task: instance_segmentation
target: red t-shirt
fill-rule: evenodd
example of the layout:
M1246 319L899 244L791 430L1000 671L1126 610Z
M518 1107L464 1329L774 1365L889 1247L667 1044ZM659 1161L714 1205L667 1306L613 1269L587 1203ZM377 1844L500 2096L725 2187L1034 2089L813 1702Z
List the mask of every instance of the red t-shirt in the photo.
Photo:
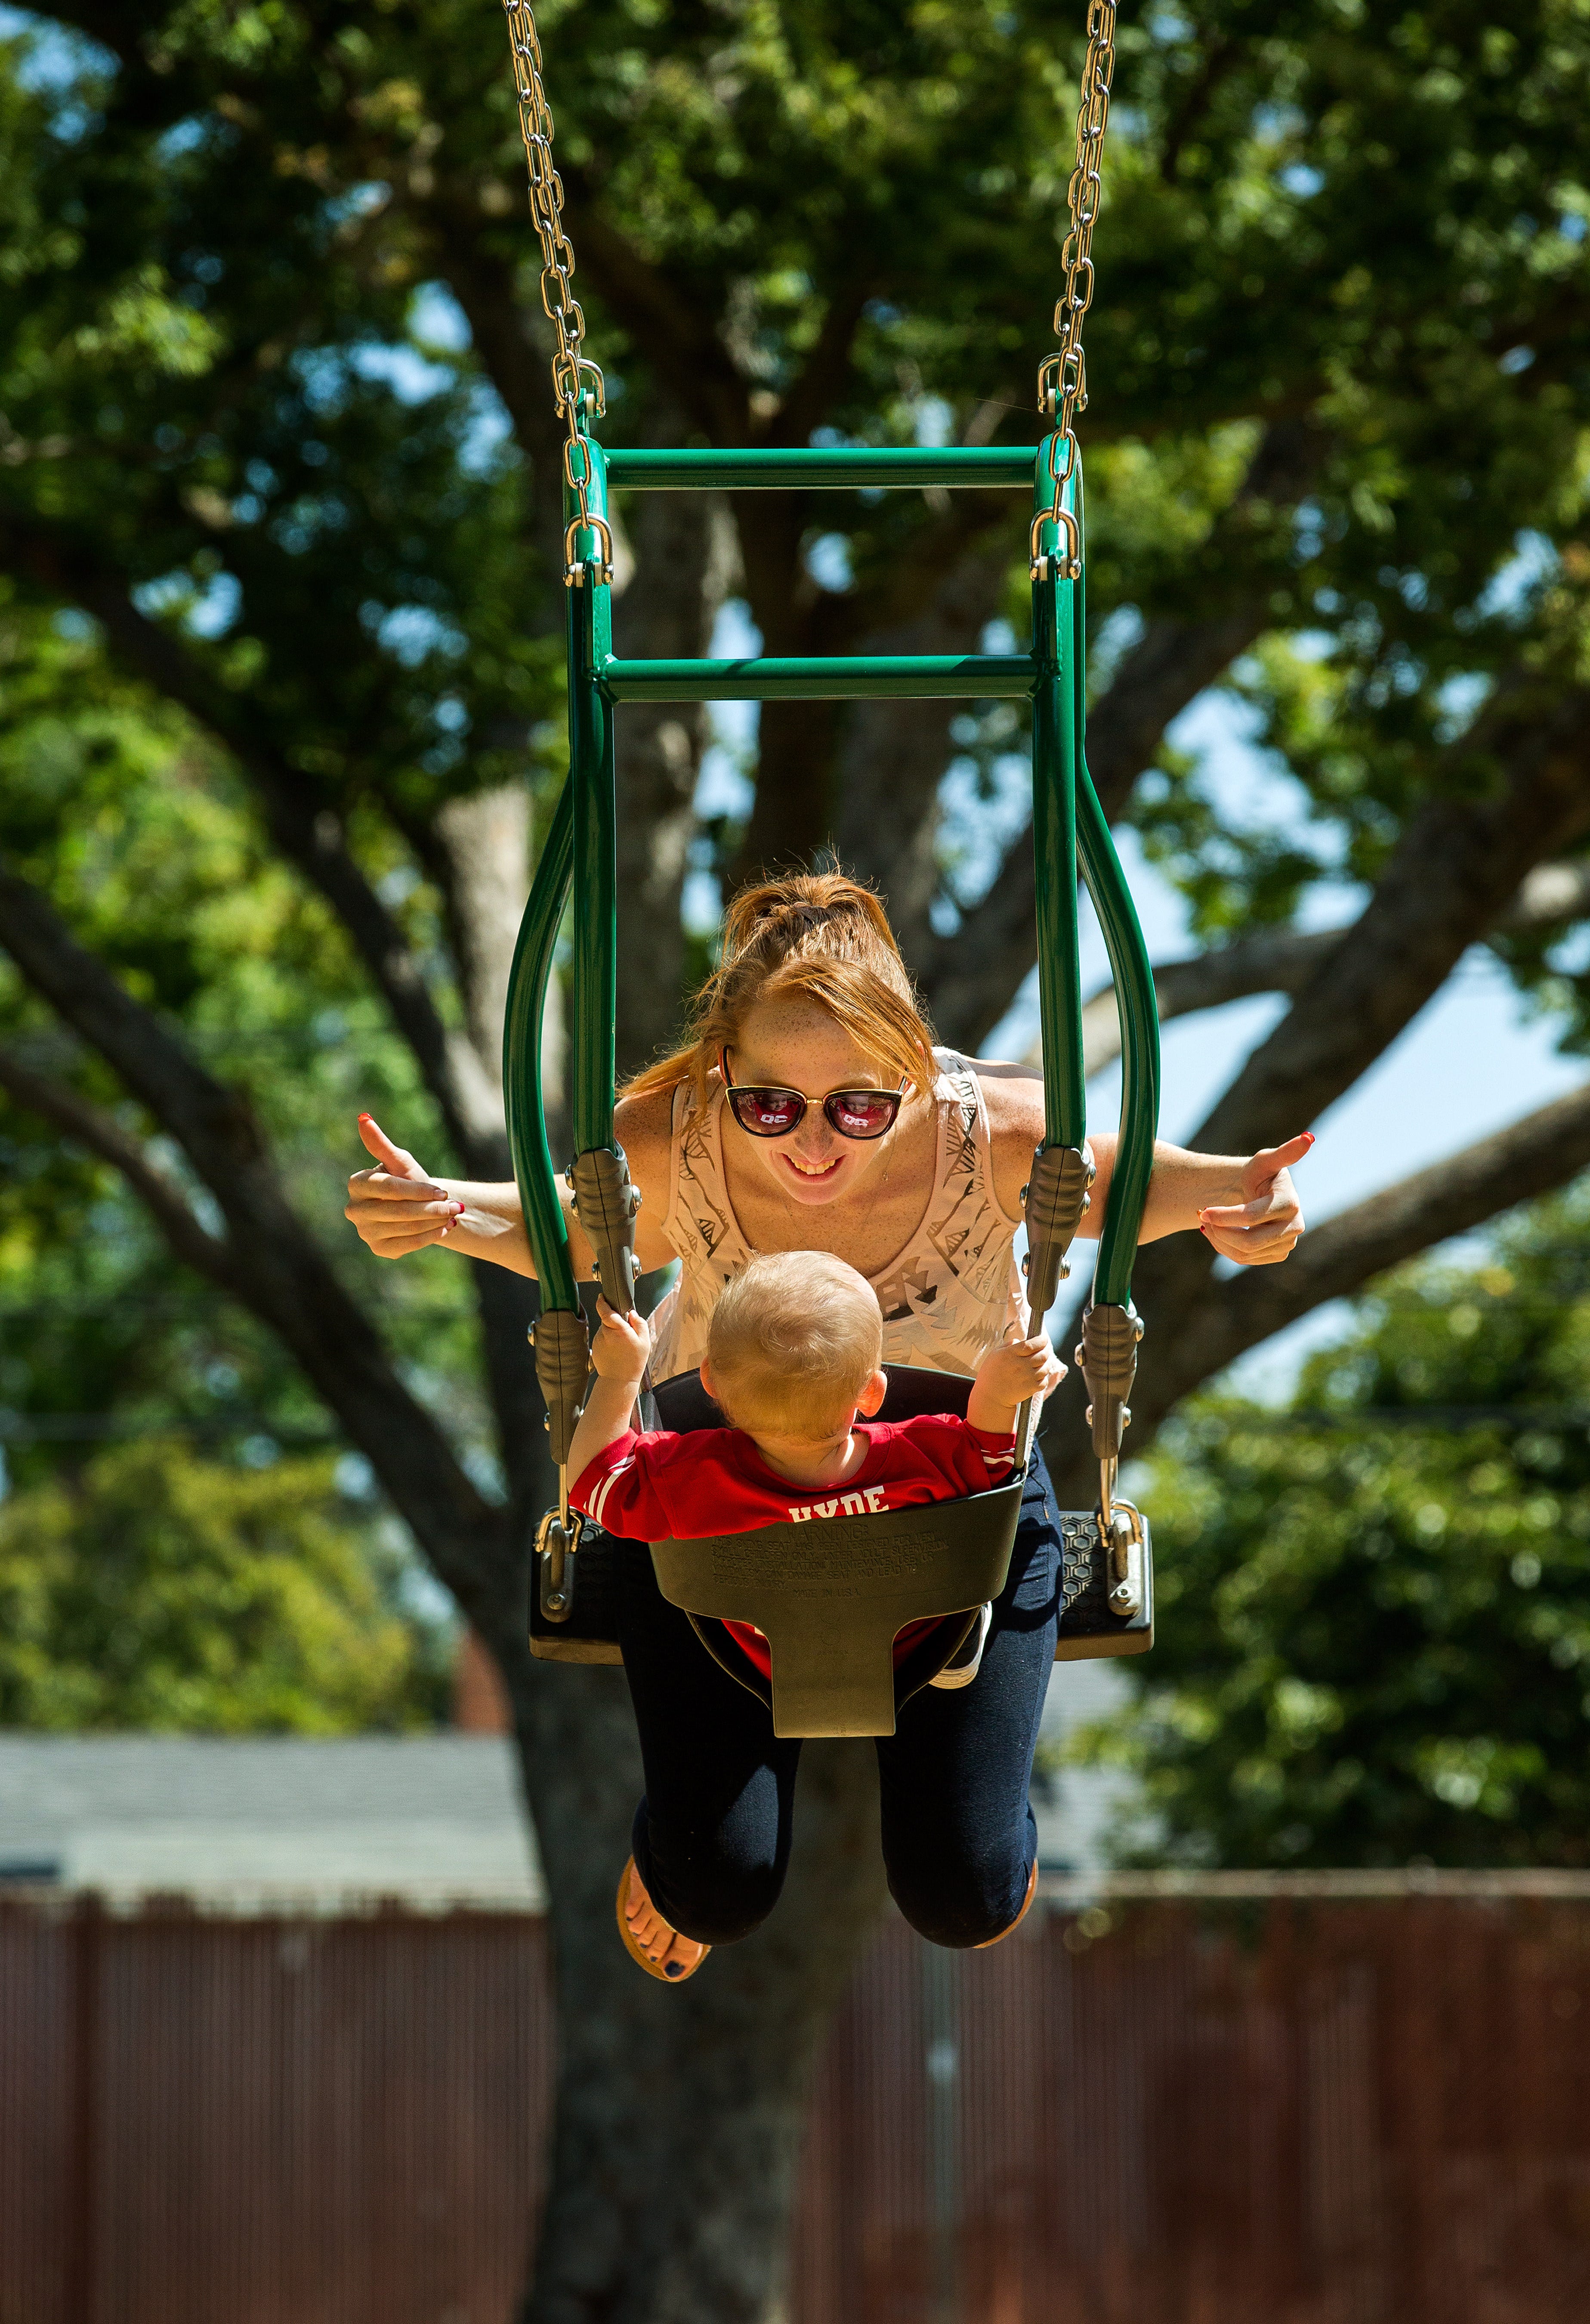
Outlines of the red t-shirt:
M630 1432L602 1450L571 1487L570 1501L612 1535L648 1541L736 1533L772 1525L916 1507L970 1495L1008 1481L1016 1462L1014 1432L997 1434L974 1429L958 1416L919 1416L901 1423L859 1423L855 1433L869 1441L866 1459L842 1487L807 1489L780 1477L762 1460L749 1434L729 1428L692 1432ZM770 1674L770 1652L763 1634L749 1623L724 1624L763 1675ZM896 1664L935 1624L927 1619L908 1625L894 1642Z

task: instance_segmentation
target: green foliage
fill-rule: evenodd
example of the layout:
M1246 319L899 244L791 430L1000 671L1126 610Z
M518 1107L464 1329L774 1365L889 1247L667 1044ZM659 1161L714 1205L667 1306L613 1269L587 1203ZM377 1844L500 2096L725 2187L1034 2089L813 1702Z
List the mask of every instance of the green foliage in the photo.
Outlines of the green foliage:
M560 766L556 484L533 245L500 9L486 0L327 8L316 0L66 0L0 44L0 847L264 1122L287 1184L422 1392L487 1475L496 1445L464 1269L444 1258L377 1270L350 1246L339 1214L354 1110L368 1104L445 1168L437 1115L340 921L279 850L260 770L345 831L453 1029L464 1020L435 818L455 796L524 779L543 803ZM1123 17L1089 343L1089 595L1103 671L1127 635L1196 613L1258 641L1227 678L1294 783L1302 835L1232 828L1196 763L1166 748L1130 811L1212 937L1291 917L1313 885L1369 879L1431 788L1487 783L1491 761L1451 746L1493 688L1526 677L1543 711L1583 661L1589 323L1583 294L1590 40L1581 0L1449 0L1419 14L1344 0L1192 0ZM548 0L539 11L591 346L609 371L608 440L1036 439L1032 383L1058 288L1084 9L1020 0L833 5L833 0ZM273 1341L171 1264L115 1174L0 1103L0 1404L18 1493L49 1489L72 1415L190 1430L222 1457L253 1435L300 1443L326 1417ZM912 622L945 576L1008 541L1008 613L1025 622L1022 527L1004 501L758 495L745 579L773 649L838 650ZM929 890L945 925L998 871L987 827L1020 830L1020 723L1003 708L953 730L969 811L898 835L905 890ZM186 1184L149 1118L0 964L0 1039L120 1120ZM1552 933L1498 939L1518 978L1566 1013L1580 1007L1585 969ZM721 868L738 835L719 818L690 860ZM806 563L828 534L845 548L831 587Z
M1529 1213L1503 1231L1494 1262L1477 1268L1423 1265L1389 1281L1344 1343L1310 1360L1290 1414L1204 1398L1175 1423L1147 1464L1158 1568L1157 1646L1134 1675L1135 1707L1091 1742L1139 1773L1159 1834L1138 1851L1152 1860L1273 1866L1590 1863L1590 1203L1583 1197Z
M388 1570L334 1482L328 1457L288 1459L258 1473L198 1457L181 1443L150 1441L102 1452L79 1471L12 1495L0 1505L0 1725L49 1729L142 1729L167 1731L332 1733L430 1725L443 1713L446 1685L437 1643L391 1603Z
M74 602L74 563L124 571L250 722L343 807L379 798L412 838L439 795L552 765L558 593L549 562L546 382L514 302L536 306L519 137L499 14L483 0L328 14L303 0L261 8L133 0L115 12L65 10L118 43L47 74L20 41L0 106L0 403L9 431L0 503L54 546L18 559L49 603ZM1122 17L1089 344L1092 607L1146 622L1263 604L1272 635L1235 680L1298 781L1312 845L1231 829L1172 753L1134 811L1211 935L1287 917L1318 881L1369 877L1429 782L1487 779L1442 763L1443 738L1522 651L1558 677L1581 653L1587 321L1583 297L1590 42L1578 0L1444 0L1436 9L1375 11L1355 0L1194 0ZM1036 438L1031 384L1058 285L1084 10L1002 0L880 6L547 0L541 21L591 346L610 372L610 439L666 433L907 441L921 433ZM760 512L751 592L832 641L910 611L911 580L1000 515L963 502L956 530L917 495L826 495ZM820 588L801 572L803 547L841 535L851 583ZM1277 430L1291 446L1277 489L1244 487L1255 450ZM1023 620L1019 523L1011 528L1012 610ZM1561 978L1537 946L1519 973Z

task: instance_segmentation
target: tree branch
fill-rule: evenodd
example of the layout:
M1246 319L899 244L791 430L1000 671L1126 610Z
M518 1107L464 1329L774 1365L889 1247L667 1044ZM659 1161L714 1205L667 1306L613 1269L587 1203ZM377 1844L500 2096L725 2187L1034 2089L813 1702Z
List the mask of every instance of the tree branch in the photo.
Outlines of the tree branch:
M234 1296L239 1293L230 1243L207 1232L179 1190L150 1160L145 1148L109 1115L69 1087L33 1072L10 1050L0 1047L0 1084L19 1106L52 1124L62 1134L114 1166L150 1213L176 1257Z
M568 231L585 270L628 332L645 348L673 398L720 447L745 442L749 429L749 391L711 322L705 307L688 285L675 284L663 271L647 261L590 196L583 172L565 163L563 170Z
M0 938L27 982L109 1065L183 1150L226 1218L234 1280L228 1286L282 1341L372 1466L447 1583L468 1609L487 1610L514 1582L510 1572L484 1573L483 1559L512 1555L504 1528L471 1483L433 1418L400 1382L367 1318L343 1289L328 1262L285 1198L254 1116L243 1097L214 1080L75 938L47 898L0 862Z
M875 882L887 896L893 925L909 961L935 946L928 914L942 881L935 844L939 820L938 796L950 751L949 726L966 706L953 700L858 702L846 723L839 756L835 835L840 856L848 870ZM1008 576L1008 540L964 551L952 565L933 567L940 576L930 600L910 622L868 632L863 650L882 653L934 653L969 650L999 606Z
M1087 763L1106 816L1113 823L1123 814L1139 776L1151 764L1168 724L1274 622L1267 591L1254 590L1245 600L1196 621L1155 617L1123 659L1108 690L1089 711ZM988 892L950 938L921 937L912 964L930 1008L947 1039L974 1049L1011 1005L1033 964L1035 896L1030 844L1025 831L1014 843ZM1289 507L1305 492L1326 456L1327 443L1321 431L1289 419L1268 429L1240 488L1212 529L1201 562L1213 577L1234 562L1240 543L1242 570L1251 567L1254 532L1274 524L1276 509Z
M170 632L138 611L124 577L109 569L80 541L13 521L0 528L0 560L54 592L69 595L99 620L124 661L224 745L247 777L260 799L272 840L332 907L372 977L399 1030L406 1040L467 1175L484 1175L492 1141L501 1138L501 1111L495 1091L466 1039L447 1031L400 929L368 882L349 849L342 818L264 738L240 700L217 685Z
M560 633L564 620L563 590L556 583L563 568L562 459L563 428L553 396L548 350L538 343L536 318L516 295L515 269L483 243L470 187L449 183L428 202L404 196L404 207L431 242L437 272L448 282L469 323L475 350L509 414L515 437L531 463L529 534L546 585L531 610L538 634Z
M1420 1171L1310 1231L1287 1262L1218 1280L1199 1237L1182 1236L1198 1275L1197 1296L1169 1318L1140 1280L1163 1244L1140 1254L1138 1299L1149 1324L1132 1402L1131 1455L1144 1452L1173 1406L1241 1355L1330 1300L1353 1295L1382 1273L1446 1239L1470 1231L1517 1204L1561 1187L1590 1164L1590 1086L1589 1083L1427 1170ZM1062 1505L1084 1507L1097 1490L1097 1472L1082 1423L1080 1384L1070 1376L1044 1417L1043 1443Z
M1309 1231L1283 1266L1253 1269L1210 1286L1190 1329L1156 1345L1156 1362L1140 1376L1148 1394L1134 1396L1135 1413L1154 1425L1175 1399L1251 1348L1328 1300L1348 1296L1387 1269L1520 1204L1561 1186L1590 1164L1590 1081L1579 1088L1430 1167L1413 1175Z
M1281 931L1249 938L1216 949L1190 960L1156 965L1153 973L1161 1023L1262 993L1299 991L1321 959L1342 940L1342 930L1312 932ZM1119 1024L1113 983L1100 988L1083 1006L1083 1028L1086 1071L1090 1078L1120 1055Z
M855 333L872 288L870 271L850 270L832 295L815 342L801 372L793 383L771 426L772 441L804 447L813 430L840 399L850 368Z
M1306 1125L1360 1077L1444 982L1465 950L1504 918L1554 891L1571 907L1579 887L1541 859L1572 848L1590 828L1590 687L1567 687L1544 707L1521 681L1497 697L1486 720L1448 753L1448 779L1408 822L1365 912L1315 966L1289 1013L1259 1049L1190 1143L1208 1150L1245 1153ZM1159 1413L1248 1345L1337 1291L1315 1273L1319 1229L1277 1273L1278 1287L1251 1288L1253 1328L1237 1339L1218 1320L1229 1309L1228 1288L1212 1281L1208 1249L1198 1236L1175 1235L1138 1252L1133 1293L1153 1334L1171 1351L1153 1384L1145 1379L1135 1409ZM1525 1172L1513 1192L1490 1190L1473 1198L1480 1205L1455 1223L1439 1210L1410 1249L1490 1214L1579 1167L1571 1158L1542 1180ZM1071 1403L1071 1382L1057 1403L1055 1440L1072 1490L1082 1482L1063 1412ZM1358 1279L1404 1253L1391 1246L1365 1261ZM1500 777L1475 796L1475 770L1489 764ZM1531 1120L1549 1145L1550 1110Z
M1199 620L1152 616L1137 643L1122 658L1108 690L1089 712L1087 746L1089 770L1107 818L1113 822L1123 813L1137 779L1153 761L1165 730L1176 715L1275 622L1265 576L1253 573L1255 536L1275 529L1278 511L1289 511L1306 493L1326 459L1329 441L1319 429L1289 418L1268 427L1240 488L1215 522L1197 564L1208 579L1216 609ZM1220 604L1223 575L1232 569L1243 574L1249 592L1240 602Z
M1219 947L1189 960L1159 964L1153 971L1161 1023L1265 992L1298 993L1346 933L1340 928L1312 932L1279 929ZM1527 877L1495 925L1493 935L1514 935L1564 926L1590 913L1590 862L1539 864ZM1121 1048L1113 983L1100 987L1083 1005L1085 1070L1089 1078L1115 1061ZM1034 1042L1025 1062L1041 1064L1041 1047Z
M1572 848L1590 827L1590 687L1567 687L1543 706L1533 686L1520 681L1496 701L1493 715L1446 754L1447 779L1408 821L1363 916L1320 962L1282 1024L1258 1049L1200 1130L1196 1142L1217 1151L1241 1151L1312 1120L1369 1067L1444 982L1467 946L1493 927L1542 859ZM1493 780L1475 797L1474 770L1489 766Z

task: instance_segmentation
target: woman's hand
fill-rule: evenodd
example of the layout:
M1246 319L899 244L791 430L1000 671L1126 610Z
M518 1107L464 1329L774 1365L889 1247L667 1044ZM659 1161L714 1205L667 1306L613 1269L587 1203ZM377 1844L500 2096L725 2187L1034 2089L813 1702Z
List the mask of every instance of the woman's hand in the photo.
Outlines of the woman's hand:
M1304 1133L1274 1148L1260 1150L1243 1167L1240 1183L1244 1199L1240 1204L1208 1207L1199 1212L1199 1228L1218 1253L1246 1267L1285 1261L1304 1231L1305 1221L1290 1175L1290 1167L1304 1158L1316 1141L1314 1133Z
M375 1157L377 1167L353 1174L348 1184L349 1199L345 1214L373 1253L393 1259L444 1240L466 1206L444 1185L431 1179L410 1154L395 1147L368 1113L359 1116L359 1135L367 1150Z

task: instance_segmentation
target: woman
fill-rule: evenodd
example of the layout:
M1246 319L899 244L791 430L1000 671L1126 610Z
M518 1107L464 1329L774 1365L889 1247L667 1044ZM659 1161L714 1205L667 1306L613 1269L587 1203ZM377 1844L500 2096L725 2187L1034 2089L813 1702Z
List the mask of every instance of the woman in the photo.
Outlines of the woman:
M1043 1084L1035 1071L935 1049L878 899L841 874L793 876L742 892L726 916L721 964L699 998L689 1043L627 1085L614 1123L642 1197L636 1250L646 1269L681 1260L681 1278L654 1320L656 1379L695 1370L718 1292L756 1251L823 1250L842 1259L871 1280L884 1314L884 1360L965 1374L1025 1314L1012 1245L1034 1148L1043 1140ZM683 1615L661 1599L646 1553L624 1554L620 1635L646 1769L626 1917L635 1942L659 1973L677 1978L697 1967L708 1946L749 1933L776 1902L787 1863L798 1742L774 1738L767 1708L707 1656ZM1034 1456L1007 1581L973 1683L957 1691L925 1690L903 1707L896 1736L878 1739L884 1856L895 1901L922 1934L951 1947L982 1946L1010 1932L1034 1893L1037 1838L1026 1796L1055 1640L1059 1542L1046 1470ZM1157 1148L1141 1240L1200 1228L1217 1251L1247 1266L1285 1259L1303 1229L1287 1169L1313 1142L1307 1135L1244 1159ZM517 1188L433 1180L365 1118L360 1130L378 1166L352 1178L347 1215L373 1252L392 1259L437 1242L533 1274ZM1116 1139L1103 1133L1090 1141L1098 1175L1083 1232L1098 1235L1107 1208ZM577 1274L593 1274L590 1249L572 1217L569 1235Z

